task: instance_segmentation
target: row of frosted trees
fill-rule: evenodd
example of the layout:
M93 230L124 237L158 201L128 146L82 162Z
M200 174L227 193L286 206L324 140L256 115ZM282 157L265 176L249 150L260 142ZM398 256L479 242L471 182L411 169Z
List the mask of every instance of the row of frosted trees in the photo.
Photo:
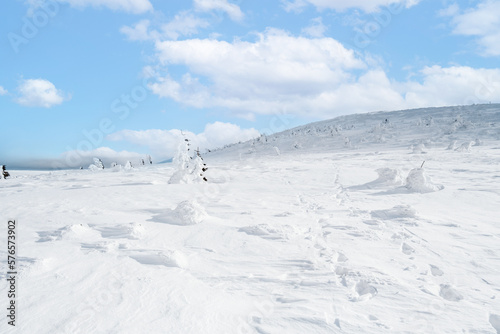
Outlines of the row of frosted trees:
M192 183L207 182L208 180L204 173L208 170L208 168L201 155L199 149L197 149L193 152L191 148L191 141L187 138L184 139L179 146L176 155L173 159L173 163L176 169L176 170L168 182L172 184L185 183ZM96 171L105 169L104 164L100 158L94 158L94 162L89 167L89 169ZM141 165L152 164L152 158L148 155L145 162L145 159L141 159ZM132 162L128 161L124 167L125 170L133 168ZM115 168L119 165L112 163L110 168Z

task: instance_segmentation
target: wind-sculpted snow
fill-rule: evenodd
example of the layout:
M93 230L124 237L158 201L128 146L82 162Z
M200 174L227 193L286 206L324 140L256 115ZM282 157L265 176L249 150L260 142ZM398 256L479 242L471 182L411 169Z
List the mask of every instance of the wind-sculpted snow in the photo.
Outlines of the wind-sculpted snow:
M500 110L497 105L487 105L346 116L305 126L205 154L207 183L168 183L176 170L171 164L46 172L9 170L11 178L0 181L1 213L19 220L19 301L21 316L14 332L1 320L0 333L381 333L500 333L500 226L498 222L498 205L500 201ZM0 296L7 296L6 271L1 272ZM6 247L0 247L0 263L7 260Z
M173 210L166 210L162 213L155 216L151 221L175 225L193 225L201 223L208 216L204 209L200 204L195 201L191 201L187 200L182 202Z
M410 171L406 179L406 188L411 191L416 192L422 193L438 191L443 189L443 186L434 184L429 176L425 172L424 168L415 168Z

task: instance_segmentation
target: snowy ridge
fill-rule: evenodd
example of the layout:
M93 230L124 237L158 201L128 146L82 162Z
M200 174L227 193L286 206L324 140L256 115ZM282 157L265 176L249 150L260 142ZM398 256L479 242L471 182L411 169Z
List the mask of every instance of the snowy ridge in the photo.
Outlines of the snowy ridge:
M346 116L305 126L230 147L205 155L208 183L170 183L175 167L163 164L118 170L83 170L50 172L12 171L12 178L0 182L2 214L19 219L19 303L22 315L15 330L0 322L0 333L301 333L477 333L494 334L500 332L500 228L498 217L500 198L500 109L497 104ZM0 274L0 296L8 294L4 270ZM0 260L5 265L6 247L1 247Z
M236 152L247 154L257 151L265 152L272 155L284 153L292 153L303 150L318 152L322 150L369 149L379 147L383 149L411 147L416 153L420 153L429 147L440 147L445 146L451 149L469 150L472 145L479 145L486 141L500 141L500 104L486 104L482 105L431 108L386 112L380 112L342 116L329 120L317 122L298 127L278 133L262 137L255 140L232 146L221 151L225 153ZM221 153L214 151L214 156Z

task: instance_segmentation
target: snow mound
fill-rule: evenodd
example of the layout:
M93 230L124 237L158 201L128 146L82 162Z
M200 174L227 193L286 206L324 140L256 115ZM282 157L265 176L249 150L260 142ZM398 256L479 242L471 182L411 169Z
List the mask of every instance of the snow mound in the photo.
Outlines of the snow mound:
M416 154L422 154L426 153L425 150L425 145L423 144L419 144L417 145L412 147L413 152L411 153Z
M370 285L367 281L362 280L356 284L354 288L357 295L357 297L353 298L353 301L365 301L371 299L377 295L378 294L378 290L374 287Z
M75 224L68 226L65 227L61 230L61 234L59 239L79 239L85 236L91 236L93 235L97 232L88 225L86 224Z
M97 227L97 229L101 234L102 238L113 239L128 239L137 240L142 238L145 232L145 229L143 225L139 223L131 223L127 224L112 226L107 226Z
M158 215L154 217L153 221L163 223L174 225L182 225L180 226L194 225L198 224L204 221L208 216L204 208L197 202L193 200L187 200L178 204L178 206L173 210L169 210L164 213Z
M43 231L37 232L39 237L38 242L47 242L59 240L64 239L69 239L69 240L95 237L99 233L86 224L74 224L63 227L57 230L49 231Z
M189 184L193 183L193 179L194 180L192 176L186 168L186 170L182 169L174 172L174 173L171 177L168 182L170 184Z
M455 151L462 152L470 152L471 150L472 145L473 147L474 142L464 142L461 146L455 149Z
M402 176L400 170L388 168L380 168L375 171L379 174L378 179L374 181L374 182L382 184L395 185L401 185L403 182Z
M489 321L493 328L496 330L497 334L500 334L500 317L499 315L491 314L489 318Z
M147 265L161 265L169 267L176 267L186 269L188 266L188 261L186 256L182 253L176 250L165 250L151 253L145 252L141 252L129 255L129 257L142 264Z
M423 168L415 168L410 171L407 177L406 182L406 188L412 192L425 193L439 191L445 188L441 185L437 185L433 183L430 177L426 175Z
M390 209L384 210L377 210L371 211L371 215L373 218L386 219L398 219L415 218L417 214L415 209L408 205L399 205Z
M260 224L258 225L242 227L237 231L242 232L247 234L261 237L265 239L277 240L280 239L287 239L287 232L280 228L275 228L270 226L266 224Z
M445 284L441 284L440 287L440 296L446 300L450 301L454 301L457 302L463 299L463 296L457 291L449 285Z
M457 142L455 139L454 141L452 141L449 145L446 150L456 150L456 146Z

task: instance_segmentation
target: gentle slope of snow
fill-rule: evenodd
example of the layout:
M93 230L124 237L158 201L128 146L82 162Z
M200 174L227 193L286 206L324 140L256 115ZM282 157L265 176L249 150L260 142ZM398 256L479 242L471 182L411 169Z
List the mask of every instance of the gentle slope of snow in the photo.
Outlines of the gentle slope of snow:
M488 105L347 116L305 126L206 154L208 182L191 184L168 184L175 170L169 165L156 165L117 171L98 170L44 172L10 171L13 178L0 182L2 219L17 218L19 222L19 320L15 332L1 320L0 333L426 333L500 333L500 105ZM0 300L6 305L5 269L1 271ZM0 248L0 260L4 269L7 261L6 247Z

